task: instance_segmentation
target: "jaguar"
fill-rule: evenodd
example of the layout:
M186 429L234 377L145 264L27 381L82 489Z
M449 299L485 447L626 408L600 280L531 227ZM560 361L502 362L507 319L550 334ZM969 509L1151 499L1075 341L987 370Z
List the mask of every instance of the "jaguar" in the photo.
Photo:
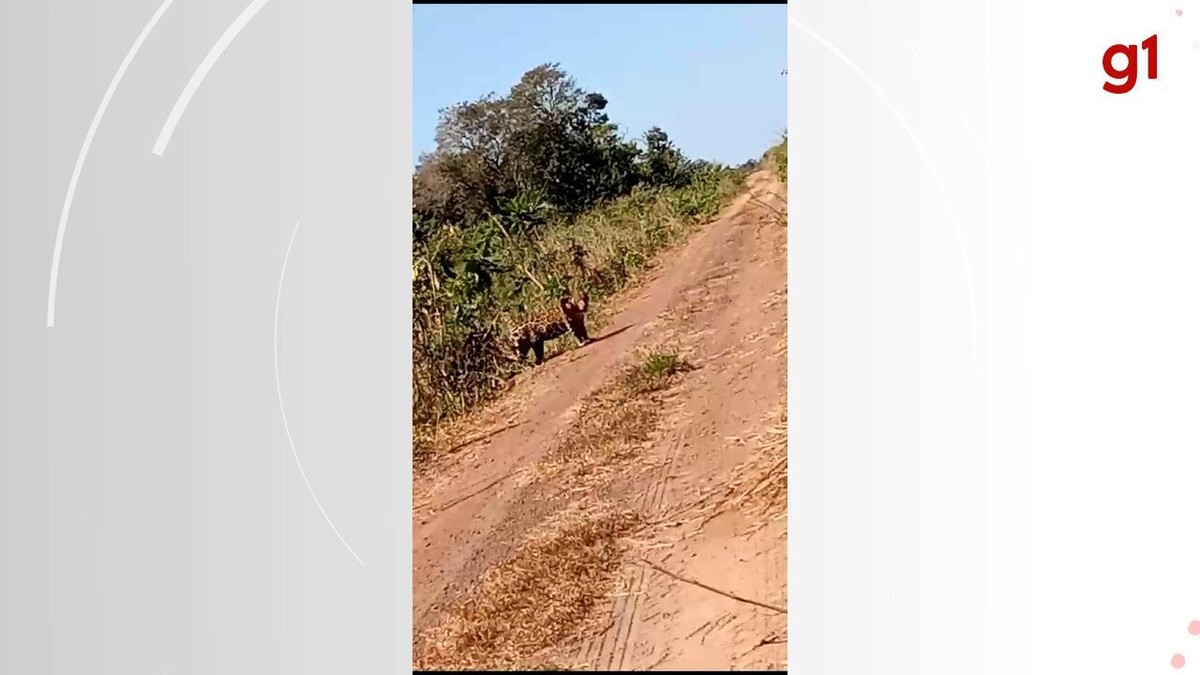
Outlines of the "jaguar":
M557 307L546 311L526 321L513 329L510 334L511 346L519 362L523 362L531 349L535 359L535 366L544 363L544 351L546 342L563 336L570 332L580 346L592 342L587 332L585 319L589 301L587 293L583 292L579 300L575 300L565 293L560 297Z

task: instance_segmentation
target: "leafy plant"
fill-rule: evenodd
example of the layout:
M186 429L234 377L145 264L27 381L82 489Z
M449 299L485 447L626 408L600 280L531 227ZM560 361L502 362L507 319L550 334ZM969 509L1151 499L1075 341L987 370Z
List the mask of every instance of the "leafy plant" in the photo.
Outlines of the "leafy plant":
M780 143L770 149L766 154L766 158L770 161L779 177L785 182L787 181L787 162L788 158L787 151L787 136L785 132Z

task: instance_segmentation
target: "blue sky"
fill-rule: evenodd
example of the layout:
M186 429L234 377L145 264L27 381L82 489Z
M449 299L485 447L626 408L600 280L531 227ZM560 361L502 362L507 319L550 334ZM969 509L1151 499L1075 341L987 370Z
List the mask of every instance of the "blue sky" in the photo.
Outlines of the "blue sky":
M786 4L772 5L414 5L414 156L433 148L438 109L463 101L472 100L493 91L504 95L526 71L542 63L558 63L586 91L598 91L610 101L606 111L627 137L638 137L652 126L659 125L688 157L738 164L761 155L786 129L786 78L780 73L786 66Z

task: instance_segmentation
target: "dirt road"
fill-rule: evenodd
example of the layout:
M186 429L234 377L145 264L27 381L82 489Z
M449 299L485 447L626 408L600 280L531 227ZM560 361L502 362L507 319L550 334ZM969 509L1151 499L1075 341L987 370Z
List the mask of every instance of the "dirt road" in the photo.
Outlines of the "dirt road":
M523 373L500 401L460 424L450 451L414 478L414 605L416 662L431 667L487 665L491 654L506 654L510 663L549 664L588 669L757 669L785 667L786 645L786 189L772 173L762 169L748 177L745 192L673 252L642 283L611 302L608 325L588 325L597 342L567 352ZM625 374L640 368L661 377L661 384L637 388ZM677 359L688 368L658 368Z

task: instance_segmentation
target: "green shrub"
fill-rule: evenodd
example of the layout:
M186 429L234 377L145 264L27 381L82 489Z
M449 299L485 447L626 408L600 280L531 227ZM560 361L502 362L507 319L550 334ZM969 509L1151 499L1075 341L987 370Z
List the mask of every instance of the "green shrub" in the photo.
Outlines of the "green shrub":
M770 149L766 154L766 158L771 164L782 181L787 182L787 137L785 133L780 143Z

